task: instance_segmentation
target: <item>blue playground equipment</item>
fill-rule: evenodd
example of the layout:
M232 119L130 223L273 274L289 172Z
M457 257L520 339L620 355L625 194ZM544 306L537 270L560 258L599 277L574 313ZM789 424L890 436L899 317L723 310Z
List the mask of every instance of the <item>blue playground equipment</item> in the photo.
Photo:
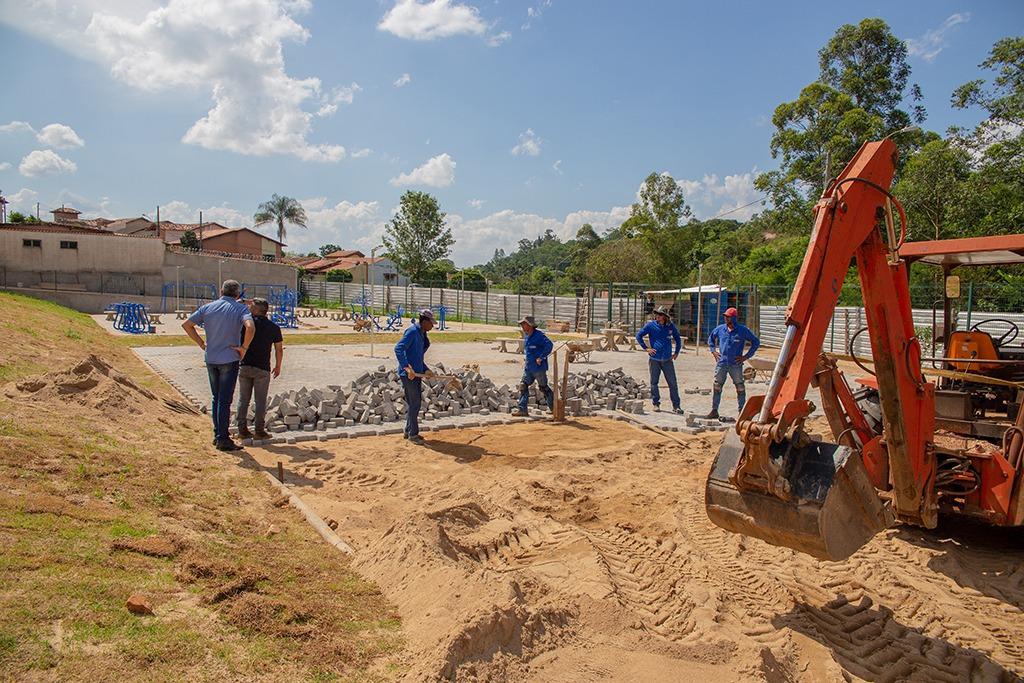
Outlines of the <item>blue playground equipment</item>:
M379 330L383 329L380 324L379 317L374 315L371 310L372 304L372 293L368 292L363 292L352 299L352 303L351 307L353 320L358 319L371 320L375 329Z
M143 304L128 302L113 303L113 309L115 313L114 328L120 331L132 334L155 333L155 327L150 324L146 308Z
M403 308L399 306L397 312L388 313L386 323L384 329L386 331L402 331L404 312Z
M449 308L443 304L438 307L438 329L442 331L446 329L446 316Z
M270 320L282 328L294 329L299 328L295 311L298 299L298 293L292 289L271 287L268 291L268 302L271 308Z
M194 299L193 310L207 302L217 299L219 295L217 286L212 283L181 282L177 298L177 304L184 307L188 306L187 299ZM161 289L161 310L164 314L168 312L168 304L175 304L175 296L178 283L170 282L164 284Z

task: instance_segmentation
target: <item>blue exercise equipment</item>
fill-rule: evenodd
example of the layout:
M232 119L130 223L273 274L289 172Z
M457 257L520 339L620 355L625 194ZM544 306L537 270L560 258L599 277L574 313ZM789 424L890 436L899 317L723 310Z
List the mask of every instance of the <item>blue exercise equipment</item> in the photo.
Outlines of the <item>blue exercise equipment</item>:
M295 311L298 300L298 293L288 288L282 288L279 292L276 287L270 289L268 293L268 302L271 307L270 320L282 328L297 329L298 323Z
M386 322L384 329L386 331L402 331L404 312L403 308L399 305L397 312L389 313Z
M114 329L131 334L155 333L155 327L150 323L146 307L142 304L129 302L113 303L113 308L115 312Z
M438 329L442 331L446 329L446 315L448 311L448 307L444 305L440 305L438 308Z

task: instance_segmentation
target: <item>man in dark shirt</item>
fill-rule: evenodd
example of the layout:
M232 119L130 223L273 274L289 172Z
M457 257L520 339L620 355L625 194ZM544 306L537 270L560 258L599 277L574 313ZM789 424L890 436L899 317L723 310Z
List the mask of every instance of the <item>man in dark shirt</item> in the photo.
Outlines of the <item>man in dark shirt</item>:
M280 375L283 353L283 338L280 328L266 316L269 308L268 300L261 298L255 298L248 302L255 326L255 333L239 368L239 398L236 417L239 438L270 439L265 430L265 412L271 376L275 378ZM249 432L247 421L250 397L254 398L254 424L255 434ZM272 346L275 354L274 368L271 372L270 355Z

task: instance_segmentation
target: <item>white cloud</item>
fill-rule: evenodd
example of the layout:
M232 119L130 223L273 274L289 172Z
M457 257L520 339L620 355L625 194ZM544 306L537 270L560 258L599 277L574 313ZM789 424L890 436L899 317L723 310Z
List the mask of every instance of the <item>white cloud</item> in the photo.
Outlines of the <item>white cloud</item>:
M252 227L252 217L230 206L226 203L217 206L197 207L190 206L186 201L174 200L160 206L160 219L180 223L199 223L199 212L202 211L202 218L204 223L215 222L228 227ZM155 214L146 214L155 220Z
M6 196L9 203L8 207L8 211L20 211L24 213L28 213L35 214L35 207L37 192L28 188L23 188L12 194Z
M340 87L333 88L330 93L323 95L320 100L321 105L317 112L317 116L324 117L333 115L338 109L340 104L351 105L354 100L355 93L362 90L358 83L353 82L350 86Z
M389 32L401 38L417 40L431 40L462 34L483 35L487 29L487 25L481 18L476 7L451 2L451 0L430 0L422 3L415 0L398 0L392 9L387 12L378 25L378 29Z
M23 158L19 166L19 171L23 176L32 177L42 175L55 175L65 173L74 173L77 169L77 165L72 161L64 158L51 150L34 150Z
M373 247L380 244L386 220L377 201L364 201L352 202L345 200L329 206L325 197L299 200L307 212L307 229L295 228L288 232L289 251L304 253L315 251L323 244L332 243L342 247L359 249L368 254Z
M489 47L497 47L512 38L510 31L502 31L491 35L487 38L486 42Z
M525 31L530 29L534 20L538 19L542 16L543 12L551 6L553 0L540 0L537 5L528 7L527 10L527 19L521 27L521 29Z
M41 143L53 148L62 149L66 149L84 146L84 142L80 136L69 126L57 123L44 126L37 135L37 140Z
M938 27L927 31L919 37L906 40L908 52L911 56L919 57L930 64L948 45L948 37L958 25L969 21L971 16L969 12L955 13L950 16Z
M394 87L399 88L404 86L411 82L411 75L408 73L403 73L400 77L393 82Z
M511 150L512 155L523 155L536 156L541 153L541 145L543 141L537 136L532 129L528 129L520 134L518 143Z
M0 133L13 133L11 134L26 132L34 133L35 131L33 127L26 122L16 120L0 126Z
M693 210L696 218L705 219L724 214L723 218L746 221L762 209L762 194L754 186L754 180L758 172L756 168L748 173L727 175L722 180L715 174L707 174L700 180L681 179L677 181L687 202Z
M164 92L179 100L183 91L210 92L214 106L183 134L183 142L207 148L254 155L291 154L304 160L337 161L345 156L344 146L313 143L308 140L315 115L302 107L307 104L317 108L323 106L322 84L318 78L293 78L286 73L283 49L285 41L305 43L310 33L293 18L310 7L308 0L235 0L231 3L202 0L171 0L163 7L148 1L50 0L46 2L18 3L9 11L5 8L5 21L81 57L109 66L112 76L130 86L150 92Z
M561 168L562 160L560 159L555 161L552 165L552 169L557 173L562 176L563 172Z
M8 162L0 162L0 171L5 171L10 169L12 165Z
M468 205L476 209L481 209L486 202L486 200L480 199L471 199L467 201Z
M111 205L110 198L105 196L97 200L64 189L60 191L57 201L61 204L67 206L72 206L82 212L81 218L85 219L100 216L109 216L111 213Z
M372 153L372 149L368 148L362 148L351 153L351 157L356 159L361 158L367 157Z
M599 234L610 228L618 227L629 215L630 207L613 207L607 211L582 210L569 213L561 219L505 209L477 219L467 219L457 214L448 215L448 221L456 241L453 250L453 257L459 265L479 264L490 260L495 249L502 248L507 252L515 249L519 240L536 238L549 229L562 239L572 239L583 223L591 223Z
M446 152L430 159L419 167L408 173L404 173L390 180L391 186L423 185L434 187L448 187L454 182L456 163Z

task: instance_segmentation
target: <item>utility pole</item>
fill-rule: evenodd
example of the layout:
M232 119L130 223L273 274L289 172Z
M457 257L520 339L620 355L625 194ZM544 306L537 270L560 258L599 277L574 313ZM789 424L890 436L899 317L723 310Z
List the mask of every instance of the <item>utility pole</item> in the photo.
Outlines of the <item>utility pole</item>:
M203 238L203 217L201 209L199 212L199 250L201 251L203 250L203 246L202 242Z
M40 216L40 204L41 203L37 202L36 206L37 212L36 210L36 215L37 221L41 221Z
M695 355L699 355L701 346L701 333L702 311L702 269L703 265L702 263L698 265L698 295L697 318L696 336L695 343Z
M160 217L160 207L158 204L156 208L157 237L163 242L163 235L161 229L160 222L161 224Z

